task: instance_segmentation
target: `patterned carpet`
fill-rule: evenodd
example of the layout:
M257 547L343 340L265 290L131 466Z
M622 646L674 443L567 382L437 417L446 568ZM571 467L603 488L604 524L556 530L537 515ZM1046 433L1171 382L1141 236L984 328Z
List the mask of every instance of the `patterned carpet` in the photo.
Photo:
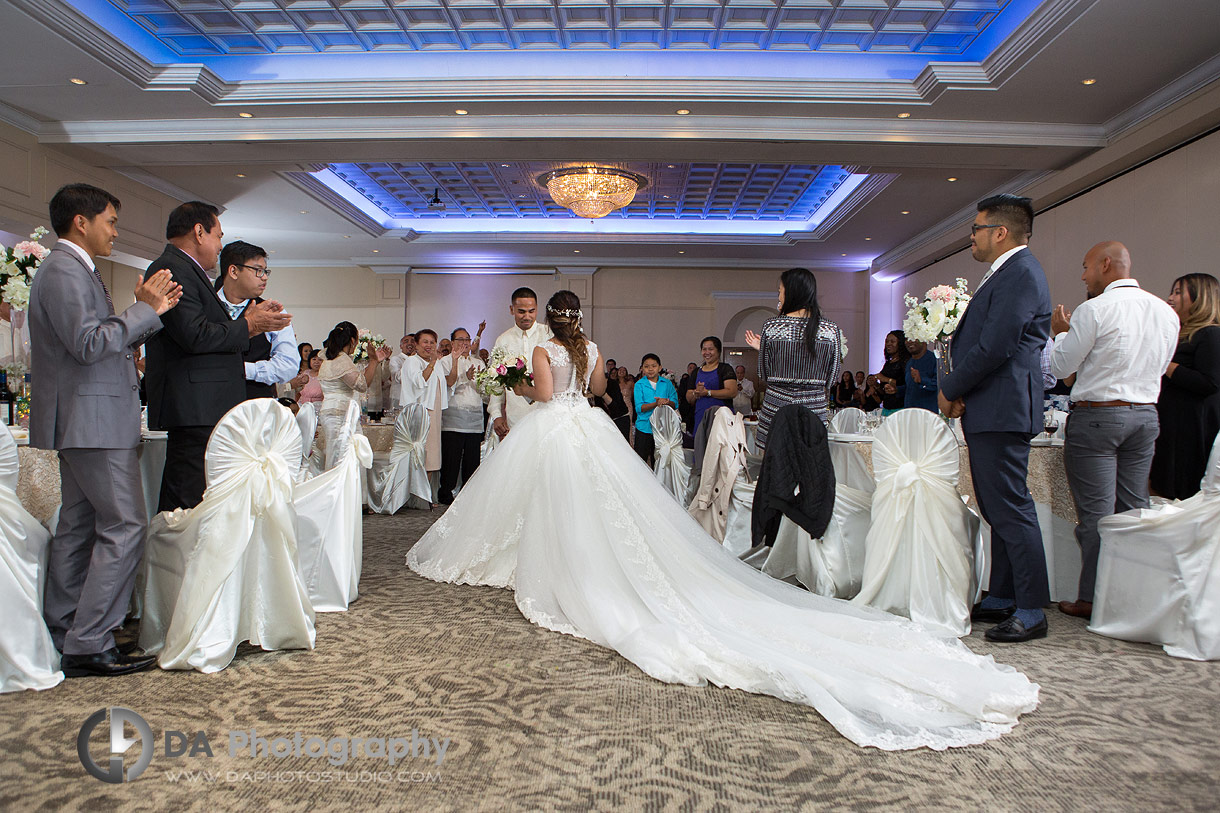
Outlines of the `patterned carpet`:
M215 675L155 672L124 678L70 680L52 691L0 696L0 811L201 810L312 811L322 809L534 810L981 809L992 811L1216 809L1220 664L1172 660L1157 648L1109 640L1086 633L1083 622L1053 612L1049 639L1016 647L990 645L975 631L969 645L1021 669L1043 686L1042 705L1010 735L988 744L949 752L887 753L855 747L810 709L730 690L665 686L646 677L612 652L534 627L519 616L508 591L433 584L407 571L402 556L436 515L410 511L396 517L366 517L363 595L347 614L319 615L316 651L265 653L245 646L229 669ZM87 716L106 705L132 708L149 722L156 744L151 766L132 783L111 786L86 775L76 753L76 737ZM361 755L336 768L324 758L228 755L230 729L263 737L380 738L450 738L442 763L420 753L388 768L388 760ZM165 729L205 732L215 756L167 758L162 751ZM97 731L92 750L105 765L104 735Z

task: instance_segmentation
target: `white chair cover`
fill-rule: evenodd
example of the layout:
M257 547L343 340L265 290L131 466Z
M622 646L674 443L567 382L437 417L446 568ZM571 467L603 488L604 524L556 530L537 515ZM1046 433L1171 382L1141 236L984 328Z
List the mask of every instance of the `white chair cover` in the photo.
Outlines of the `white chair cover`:
M60 667L60 659L42 616L44 586L50 534L21 504L16 494L18 474L18 454L16 444L7 426L0 424L0 620L0 693L31 689L40 690L52 688L64 680Z
M654 458L654 471L661 484L679 501L683 500L688 491L690 476L690 466L686 461L682 445L683 435L681 419L677 411L670 406L661 406L653 409L650 417L653 433L655 451Z
M496 449L500 442L498 435L494 432L494 419L488 419L484 439L480 447L480 461L486 460L491 453Z
M765 573L779 579L795 578L810 591L823 596L850 599L859 592L863 578L866 544L871 515L872 491L864 491L836 482L834 510L827 529L822 539L814 539L805 531L786 517L782 518L772 550L762 568Z
M1220 475L1220 437L1213 448L1204 481L1205 489L1188 499L1104 517L1099 524L1101 546L1090 631L1119 639L1161 644L1169 656L1198 660L1220 660Z
M373 455L367 438L358 432L361 411L358 403L354 402L349 406L342 444L346 451L345 456L334 468L294 486L293 499L297 522L299 571L315 612L343 612L358 596L358 586L362 568L362 487L365 469L371 467Z
M216 672L230 664L238 643L247 640L267 650L314 647L314 612L297 568L297 542L292 502L293 478L300 460L301 434L291 413L272 399L254 399L240 404L223 417L209 438L204 466L208 485L201 503L192 509L161 513L151 521L145 555L145 613L141 626L140 645L150 654L158 654L161 667Z
M312 404L305 404L299 408L296 418L301 434L301 446L300 469L298 476L298 481L310 476L310 460L314 447L318 424L318 414Z
M433 499L433 492L428 473L425 469L426 442L430 425L430 416L425 406L419 402L404 406L395 420L393 444L388 461L370 470L368 477L368 503L371 510L377 513L393 514L405 506L430 509Z
M725 536L723 542L725 548L739 557L743 557L752 552L752 506L756 488L756 482L761 464L761 456L747 454L742 467L733 483L726 520Z
M908 617L929 628L954 636L969 634L974 575L972 556L980 526L979 518L965 506L957 492L959 468L958 446L952 432L940 417L923 409L906 409L892 414L873 436L873 463L876 482L861 591L852 601Z
M851 443L830 442L829 447L832 464L835 471L836 483L845 485L857 490L871 493L874 489L874 478L864 459ZM863 425L865 413L858 408L850 407L842 410L833 417L828 427L828 432L838 434L855 434L860 432Z
M865 414L861 409L854 407L847 407L836 413L829 423L828 431L832 433L847 434L859 433L864 422Z

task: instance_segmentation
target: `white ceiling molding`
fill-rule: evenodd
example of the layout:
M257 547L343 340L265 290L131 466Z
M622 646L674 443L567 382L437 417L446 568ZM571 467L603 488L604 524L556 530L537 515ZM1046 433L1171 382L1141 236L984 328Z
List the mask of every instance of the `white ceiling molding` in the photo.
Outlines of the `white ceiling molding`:
M41 131L42 123L22 112L0 102L0 121L15 127L31 135L36 135Z
M728 116L685 116L679 123L670 115L550 115L546 116L454 116L339 118L317 117L129 120L123 121L68 121L43 125L38 137L47 144L95 144L194 143L216 141L332 141L338 131L349 141L514 138L537 140L544 131L548 140L602 138L610 131L622 139L789 141L853 143L951 144L997 146L1096 148L1106 145L1105 129L1096 125L1025 122L906 120L895 119Z
M1220 80L1220 53L1213 57L1109 120L1103 126L1109 141L1113 142L1197 92L1205 89Z
M882 104L930 104L948 90L992 90L1016 72L1098 0L1052 0L1042 5L981 63L930 62L914 80L806 80L783 77L724 78L569 76L492 79L453 78L440 75L401 80L372 77L318 81L227 82L201 63L179 63L168 67L154 64L70 5L52 0L8 0L15 6L143 89L193 92L212 105L276 105L360 101L395 104L441 100L457 103L539 100L558 101L627 101L675 99L730 102L855 102Z
M278 175L339 215L373 238L386 236L390 232L347 200L327 186L321 183L308 172L279 172Z
M830 237L838 227L845 223L859 210L893 182L899 178L899 174L889 173L871 173L867 168L850 168L851 171L869 173L869 178L855 190L814 229L808 233L792 232L783 235L794 243L805 240L822 241Z

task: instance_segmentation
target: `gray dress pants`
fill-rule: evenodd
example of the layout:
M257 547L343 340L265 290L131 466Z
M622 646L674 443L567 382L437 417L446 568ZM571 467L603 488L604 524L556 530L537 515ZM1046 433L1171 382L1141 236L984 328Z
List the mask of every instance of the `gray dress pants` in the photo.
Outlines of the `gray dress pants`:
M1149 506L1148 478L1159 428L1158 414L1155 405L1074 408L1068 419L1065 431L1064 459L1066 475L1075 505L1078 524L1075 531L1082 557L1082 569L1077 600L1093 602L1100 541L1098 523L1101 518L1125 511Z
M128 607L136 573L142 559L147 519L136 449L64 449L59 451L62 497L60 516L50 546L43 614L55 644L64 654L83 655L100 653L115 646L113 631L122 625Z

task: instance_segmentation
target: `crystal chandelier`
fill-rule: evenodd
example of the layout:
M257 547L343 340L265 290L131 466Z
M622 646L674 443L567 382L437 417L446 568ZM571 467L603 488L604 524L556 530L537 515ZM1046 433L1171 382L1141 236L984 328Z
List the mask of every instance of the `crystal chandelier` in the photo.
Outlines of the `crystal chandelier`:
M618 209L630 204L638 190L644 188L648 183L645 177L622 169L593 166L580 166L551 171L538 177L537 182L546 188L555 203L570 209L578 217L591 219L603 217Z

